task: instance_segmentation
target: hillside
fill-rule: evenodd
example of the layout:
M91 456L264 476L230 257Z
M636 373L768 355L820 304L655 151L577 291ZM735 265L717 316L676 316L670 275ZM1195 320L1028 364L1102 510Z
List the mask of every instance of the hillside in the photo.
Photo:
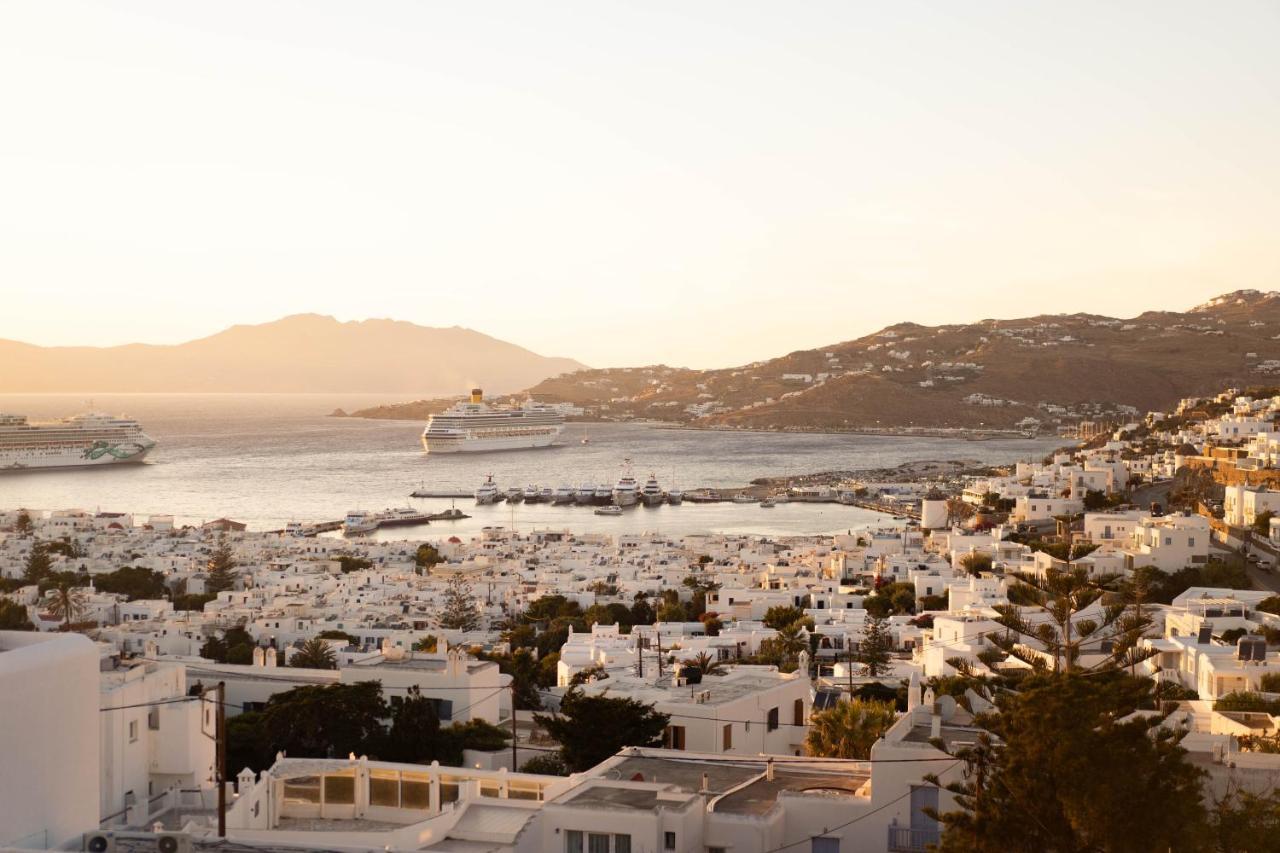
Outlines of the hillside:
M458 393L475 384L496 392L516 390L584 366L570 359L547 357L463 327L431 328L400 321L376 320L343 323L325 315L297 315L261 325L238 325L206 338L169 346L135 344L115 347L42 347L0 339L0 392L376 392L438 395Z
M1280 294L1242 291L1225 295L1185 312L1152 311L1127 320L1089 314L1046 316L930 327L905 322L861 338L731 369L698 371L659 366L585 371L547 379L529 390L538 399L575 402L605 417L661 419L701 426L771 429L831 429L891 427L1026 427L1037 421L1041 430L1082 417L1121 418L1137 412L1170 409L1183 397L1219 391L1222 387L1273 382L1280 368Z

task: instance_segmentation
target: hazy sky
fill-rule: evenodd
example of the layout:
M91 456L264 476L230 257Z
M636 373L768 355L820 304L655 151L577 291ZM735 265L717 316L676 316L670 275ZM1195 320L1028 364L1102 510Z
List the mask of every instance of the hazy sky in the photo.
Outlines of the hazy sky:
M1228 289L1275 286L1280 262L1280 4L1264 3L790 2L263 2L7 2L0 3L0 336L44 344L175 342L300 311L468 326L548 354L572 356L595 366L646 363L722 366L855 337L901 319L933 323L1080 309L1128 316L1149 308L1183 309Z

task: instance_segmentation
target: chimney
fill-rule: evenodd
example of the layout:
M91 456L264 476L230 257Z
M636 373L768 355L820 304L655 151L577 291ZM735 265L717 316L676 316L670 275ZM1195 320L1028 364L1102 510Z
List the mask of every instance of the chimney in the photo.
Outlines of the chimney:
M766 781L774 781L774 761L772 757L767 759L766 768Z

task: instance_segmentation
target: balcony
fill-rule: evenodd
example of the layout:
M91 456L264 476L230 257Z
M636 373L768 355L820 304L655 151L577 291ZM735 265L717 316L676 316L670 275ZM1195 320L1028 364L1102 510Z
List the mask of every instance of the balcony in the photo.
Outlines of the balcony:
M908 827L890 826L888 830L888 841L887 848L890 853L925 853L936 848L940 841L941 832L937 829L917 829Z

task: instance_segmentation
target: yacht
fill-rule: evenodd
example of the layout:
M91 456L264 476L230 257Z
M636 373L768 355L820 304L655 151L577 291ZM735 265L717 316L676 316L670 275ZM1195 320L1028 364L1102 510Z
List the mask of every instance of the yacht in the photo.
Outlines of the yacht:
M358 535L368 533L376 530L378 525L374 520L373 513L362 510L349 510L345 517L343 527L344 534L351 535Z
M757 499L748 494L738 494L732 498L732 503L743 504L757 503Z
M579 488L576 494L576 503L583 505L588 505L594 502L595 494L595 485L588 483L584 483Z
M488 475L484 484L475 491L475 500L478 505L492 504L500 500L500 492L497 485L493 481L492 475Z
M621 515L623 511L621 507L611 503L610 505L598 507L594 510L594 514L602 516L614 516Z
M629 458L624 464L624 470L619 480L612 490L613 502L620 507L635 505L639 499L639 487L635 478L631 471L631 466Z
M651 474L641 490L640 497L645 506L650 507L660 506L664 501L664 496L660 486L654 474Z
M765 497L760 503L760 508L774 508L776 504L775 500L771 497Z
M552 502L555 504L568 504L575 502L576 490L570 485L562 485L555 492Z
M667 501L672 505L680 505L683 500L683 492L677 488L673 488L667 492Z
M76 467L94 467L142 461L157 443L144 433L136 420L102 414L85 414L49 422L29 422L25 416L0 414L0 471L18 471Z
M524 497L523 490L518 487L512 487L506 491L506 498L509 503L519 503L523 501Z
M458 403L441 413L429 417L421 439L424 450L429 453L448 453L539 448L551 446L564 429L564 416L554 407L530 401L517 408L507 407L492 407L483 402L483 390L476 388L471 390L469 401Z
M531 503L537 503L540 499L540 494L538 486L531 484L525 487L523 491L523 496L525 501Z
M612 487L606 484L599 484L596 488L594 495L594 503L601 505L611 504L613 499Z
M538 498L541 502L550 503L554 501L555 493L551 488L547 487L540 490L538 494Z

